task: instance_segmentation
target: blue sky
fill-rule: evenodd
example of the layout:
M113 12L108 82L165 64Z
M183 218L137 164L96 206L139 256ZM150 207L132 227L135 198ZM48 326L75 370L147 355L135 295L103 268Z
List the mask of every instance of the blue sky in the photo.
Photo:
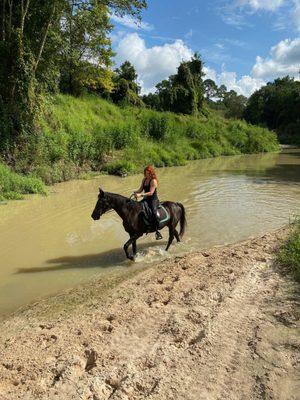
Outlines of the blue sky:
M157 83L175 72L181 60L189 59L195 51L199 51L205 64L206 76L213 79L219 84L224 83L227 87L247 96L267 82L277 77L289 74L299 80L300 58L300 0L184 0L148 0L148 9L142 13L142 23L136 24L129 16L121 18L112 15L112 22L115 27L112 34L113 47L117 54L115 61L117 66L127 59L135 65L144 92L154 91Z

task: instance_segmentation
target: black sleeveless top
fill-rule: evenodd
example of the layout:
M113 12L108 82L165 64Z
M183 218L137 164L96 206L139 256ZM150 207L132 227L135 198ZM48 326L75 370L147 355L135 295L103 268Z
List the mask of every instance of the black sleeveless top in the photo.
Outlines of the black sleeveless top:
M158 201L157 190L157 188L156 187L154 192L151 196L147 196L144 198L148 203L152 203L154 201ZM146 184L146 180L144 178L143 187L144 192L150 192L150 189L151 179L148 184Z

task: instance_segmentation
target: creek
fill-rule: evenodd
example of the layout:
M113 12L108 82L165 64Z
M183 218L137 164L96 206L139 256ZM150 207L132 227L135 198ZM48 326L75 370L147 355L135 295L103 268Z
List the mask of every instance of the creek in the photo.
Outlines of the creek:
M0 316L6 315L19 307L101 275L131 268L133 264L124 257L123 246L128 237L117 214L109 213L101 217L100 221L92 221L91 214L97 199L99 185L103 190L128 196L140 185L142 174L123 178L108 176L100 176L91 180L71 181L50 187L50 196L28 196L22 201L12 201L5 205L0 205ZM178 201L184 204L187 214L188 228L181 244L173 245L168 254L164 250L168 234L167 230L162 231L164 241L155 241L153 234L146 236L138 241L138 253L137 263L150 263L178 254L235 242L276 229L290 221L295 215L300 214L300 149L287 149L279 154L266 154L223 157L189 162L187 166L158 169L160 200Z

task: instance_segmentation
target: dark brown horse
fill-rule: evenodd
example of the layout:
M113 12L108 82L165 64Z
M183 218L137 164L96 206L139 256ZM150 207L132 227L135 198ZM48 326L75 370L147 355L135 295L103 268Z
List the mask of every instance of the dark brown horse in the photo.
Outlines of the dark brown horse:
M95 220L99 220L101 215L110 210L115 210L123 221L123 225L130 238L125 244L124 248L127 258L134 260L137 252L136 240L144 234L150 232L155 232L156 228L146 224L143 215L143 207L141 203L117 194L105 192L100 188L97 202L91 217ZM166 250L168 250L174 238L179 242L184 233L186 225L185 209L181 203L171 202L167 201L161 203L168 212L170 216L169 219L160 225L160 230L166 226L169 228L169 237ZM129 254L128 249L130 245L132 245L133 255ZM180 232L176 231L176 226L180 221Z

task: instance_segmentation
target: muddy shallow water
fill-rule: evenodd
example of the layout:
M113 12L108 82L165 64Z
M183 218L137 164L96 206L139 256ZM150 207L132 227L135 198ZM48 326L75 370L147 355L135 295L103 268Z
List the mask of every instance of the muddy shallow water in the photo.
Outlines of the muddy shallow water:
M98 221L93 221L90 216L96 201L99 184L104 190L128 195L139 186L142 175L123 178L102 176L89 181L73 181L57 185L51 188L51 193L48 197L28 196L25 201L13 202L0 206L0 315L4 315L20 306L44 296L75 285L96 275L131 267L131 263L125 260L122 248L128 236L124 231L119 217L114 213L107 214ZM161 169L158 173L160 183L159 196L161 200L173 200L183 202L187 211L188 227L183 243L172 247L169 255L225 243L232 243L260 233L278 228L288 222L295 214L300 213L300 150L287 149L282 154L272 154L226 157L191 162L187 166ZM138 262L152 262L167 256L163 249L166 241L154 242L151 235L138 241L139 256ZM165 240L168 232L162 231Z

